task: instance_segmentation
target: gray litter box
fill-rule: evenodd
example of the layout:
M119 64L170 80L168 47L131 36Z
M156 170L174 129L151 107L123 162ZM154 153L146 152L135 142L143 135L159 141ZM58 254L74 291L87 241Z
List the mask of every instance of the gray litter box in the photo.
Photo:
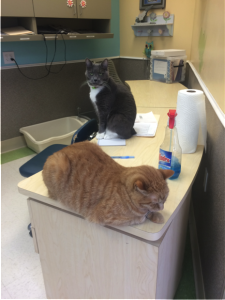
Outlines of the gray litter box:
M83 118L80 118L76 116L71 116L42 123L20 128L20 132L23 133L28 147L38 153L40 152L49 146L53 144L61 144L70 145L72 137L76 130L80 128L83 124L87 122L87 120Z

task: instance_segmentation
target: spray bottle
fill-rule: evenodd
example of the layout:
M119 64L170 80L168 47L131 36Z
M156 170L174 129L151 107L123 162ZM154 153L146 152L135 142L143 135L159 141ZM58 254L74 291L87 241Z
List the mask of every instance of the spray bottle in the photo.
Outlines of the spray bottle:
M169 110L169 113L167 114L169 117L166 129L165 134L164 140L160 147L159 154L159 169L170 169L174 171L175 172L173 176L168 179L177 179L181 171L181 164L182 150L179 144L178 135L177 131L175 118L177 115L176 110Z

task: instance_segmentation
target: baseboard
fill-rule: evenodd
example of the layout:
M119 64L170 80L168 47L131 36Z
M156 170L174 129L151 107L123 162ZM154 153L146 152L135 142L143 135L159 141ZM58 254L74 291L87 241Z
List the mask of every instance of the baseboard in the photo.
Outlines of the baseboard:
M145 57L138 57L120 56L115 56L111 57L95 58L90 58L90 60L99 61L97 60L102 60L106 58L111 60L114 59L122 58L123 59L143 60L147 60L147 58ZM20 68L34 67L38 67L45 66L46 63L38 63L34 64L29 64L19 65ZM83 60L76 60L66 61L66 65L67 64L81 63L85 62L85 59L81 59ZM12 69L16 69L17 67L15 64L14 65L8 66L2 66L1 69L2 70ZM49 62L48 61L47 66L51 64L54 65L56 65L65 64L65 61L57 61L59 62L55 62L51 63Z
M127 59L140 60L147 60L147 58L145 57L135 57L125 56L121 56L118 58Z
M20 68L35 67L39 67L44 66L47 64L45 63L37 63L35 64L31 64L19 65ZM117 56L114 56L112 57L94 58L90 58L90 60L102 60L106 58L111 60L112 59L117 59L121 57ZM81 59L83 60L76 60L66 61L66 64L83 63L85 62L85 59ZM2 65L1 70L13 69L15 69L18 67L15 64L11 66L3 66ZM54 63L49 62L48 61L47 66L52 65L56 65L65 64L65 61L60 61L56 62L52 62Z
M206 299L205 296L204 282L203 280L202 269L201 264L199 247L198 242L196 226L194 213L193 206L192 202L191 201L190 210L189 225L190 231L190 235L192 254L194 271L194 275L196 291L196 298L199 299Z
M22 136L18 136L20 137L17 137L10 139L2 141L1 142L1 153L5 153L11 151L21 148L26 147L26 143L24 137Z

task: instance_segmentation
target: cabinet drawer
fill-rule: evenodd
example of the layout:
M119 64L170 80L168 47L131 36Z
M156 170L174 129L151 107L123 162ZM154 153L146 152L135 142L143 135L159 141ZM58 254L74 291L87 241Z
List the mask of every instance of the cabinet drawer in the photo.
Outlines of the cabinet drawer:
M34 13L32 0L2 0L1 3L1 16L6 17L34 17Z
M67 1L65 0L33 0L35 17L50 18L77 18L77 13L76 0L73 0L74 6L72 7L67 6Z
M111 0L86 0L86 7L84 8L82 8L80 4L81 0L77 0L78 14L78 18L95 19L111 19Z

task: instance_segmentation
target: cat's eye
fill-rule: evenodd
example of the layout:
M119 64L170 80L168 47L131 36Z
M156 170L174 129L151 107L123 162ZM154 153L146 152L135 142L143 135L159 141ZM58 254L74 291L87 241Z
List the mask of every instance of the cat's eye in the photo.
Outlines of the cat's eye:
M98 74L101 76L104 74L100 73Z
M90 73L91 76L93 76L93 73Z

